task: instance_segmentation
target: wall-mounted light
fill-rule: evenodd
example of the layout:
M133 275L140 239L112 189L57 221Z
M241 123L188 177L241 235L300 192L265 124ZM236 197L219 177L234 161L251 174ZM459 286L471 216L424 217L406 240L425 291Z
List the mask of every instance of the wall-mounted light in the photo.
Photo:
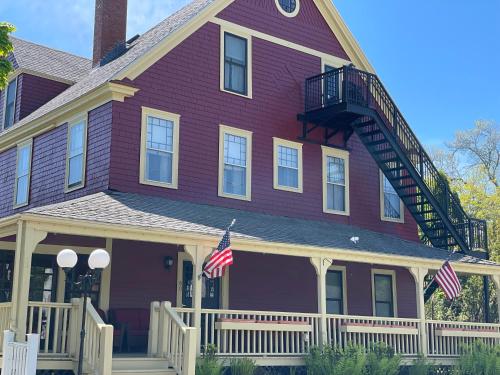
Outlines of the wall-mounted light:
M170 256L165 256L163 260L164 266L166 270L170 270L170 269L173 265L174 262L172 257Z

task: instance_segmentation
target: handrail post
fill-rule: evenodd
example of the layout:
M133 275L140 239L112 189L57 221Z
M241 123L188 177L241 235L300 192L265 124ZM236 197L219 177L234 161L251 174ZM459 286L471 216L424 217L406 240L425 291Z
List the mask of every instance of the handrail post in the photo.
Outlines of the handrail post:
M37 361L39 346L40 337L39 334L27 334L27 349L26 366L25 371L26 369L26 374L35 374L37 367Z
M72 307L71 308L69 322L69 338L68 347L69 345L68 351L70 358L76 358L78 351L78 330L79 324L81 320L81 307L82 309L81 299L76 298L72 298L71 303Z
M150 323L148 337L148 354L149 356L153 355L157 356L158 354L159 325L160 302L155 301L150 304Z
M372 75L369 73L367 73L366 92L366 103L367 107L370 107L371 101L371 93Z
M109 325L104 325L101 329L99 347L100 347L99 358L99 367L100 375L104 375L111 374L112 370L113 342L113 326Z
M197 343L197 332L196 328L188 328L186 332L185 343L183 353L182 375L194 375L196 367Z
M343 77L342 94L342 98L341 102L347 102L347 93L348 75L349 66L344 66L342 69L343 73Z

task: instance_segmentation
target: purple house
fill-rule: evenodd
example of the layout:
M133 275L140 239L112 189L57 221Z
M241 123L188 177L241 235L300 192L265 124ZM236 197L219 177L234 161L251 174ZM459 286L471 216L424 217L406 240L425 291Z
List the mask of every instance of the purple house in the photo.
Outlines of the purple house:
M484 323L427 320L424 305L432 293L423 293L432 277L448 258L456 273L490 277L500 291L500 265L488 260L486 223L469 217L437 170L330 0L195 0L142 35L126 40L127 0L96 0L93 60L14 38L13 68L8 86L0 93L0 332L11 328L22 341L27 333L40 333L39 369L76 370L80 343L78 335L84 303L88 309L83 368L86 374L194 374L195 358L209 343L221 358L250 357L263 366L298 366L312 346L385 343L409 361L421 354L443 364L455 361L462 345L478 339L491 346L500 340L498 316ZM201 277L203 266L234 218L231 239L234 262L220 279ZM96 248L106 249L111 256L111 264L92 280L90 300L84 302L78 277L86 273L88 256ZM55 256L63 249L72 249L79 254L78 263L67 273L58 267Z

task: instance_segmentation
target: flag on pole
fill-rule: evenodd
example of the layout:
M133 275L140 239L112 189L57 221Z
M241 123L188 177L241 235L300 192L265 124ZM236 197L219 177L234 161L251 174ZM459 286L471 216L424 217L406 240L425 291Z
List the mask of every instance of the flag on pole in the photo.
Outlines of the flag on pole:
M233 221L226 231L216 250L212 254L209 260L205 266L203 272L207 278L211 279L224 276L225 271L226 267L233 264L233 258L230 241L230 228L234 225L235 219Z
M457 297L460 293L462 288L459 280L457 276L450 263L446 261L441 268L437 273L435 277L436 281L443 290L447 298L451 300Z

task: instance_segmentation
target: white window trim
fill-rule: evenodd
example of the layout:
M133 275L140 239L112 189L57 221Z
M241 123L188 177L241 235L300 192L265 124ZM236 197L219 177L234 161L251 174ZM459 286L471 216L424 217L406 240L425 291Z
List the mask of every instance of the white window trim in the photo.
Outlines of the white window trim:
M334 265L333 265L328 268L328 272L329 270L336 271L340 271L342 275L342 279L343 307L343 315L348 315L347 291L347 279L346 274L347 274L346 270L346 266Z
M184 307L182 303L183 283L183 271L184 273L183 262L185 261L189 261L192 263L191 257L185 252L178 252L177 267L177 281L176 304L177 307ZM229 309L229 293L230 267L226 267L224 275L221 279L220 290L220 299L221 309Z
M14 126L15 122L16 109L17 105L18 87L18 76L15 77L8 82L6 87L2 90L3 94L3 100L2 125L1 129L3 130L8 129L5 127L6 121L6 116L7 96L8 86L13 82L15 81L15 86L14 107L14 119L13 123L11 127Z
M242 200L251 201L251 186L252 164L252 132L220 124L219 129L219 165L218 188L218 195L222 197ZM224 136L225 134L229 134L241 137L245 137L247 141L246 144L247 149L246 152L247 161L246 170L246 196L224 193Z
M227 25L220 27L220 91L238 96L249 99L253 99L252 69L252 36L244 32L238 28ZM247 43L247 95L245 95L231 91L225 89L225 33L229 33L241 38L246 39Z
M30 193L31 175L32 160L33 156L32 154L33 148L33 138L18 144L16 152L16 164L15 166L16 170L14 184L13 209L15 209L23 207L29 204ZM29 152L30 152L28 168L27 193L27 197L26 202L18 204L17 202L18 182L19 149L26 146L29 146Z
M288 191L288 192L303 193L303 170L302 147L302 143L295 142L278 138L273 136L273 185L274 189ZM279 153L278 151L280 146L296 149L298 156L298 186L297 188L286 186L279 185L278 173L279 167Z
M66 153L65 182L64 192L67 193L83 188L85 186L86 172L87 146L88 120L88 115L86 114L84 115L80 115L68 121L66 144L67 142ZM84 125L83 144L82 169L82 181L78 184L70 187L68 183L69 175L69 169L70 137L72 127L81 123L82 121Z
M296 6L295 10L291 13L287 13L287 12L283 10L279 2L279 0L275 0L275 3L277 8L281 14L289 18L293 18L294 17L299 13L300 9L300 0L296 0Z
M140 166L140 184L173 189L178 189L178 175L179 153L179 141L180 115L164 111L142 106L141 134ZM172 183L165 183L146 179L146 153L147 149L146 145L147 141L147 117L150 116L173 122L174 125L173 130L173 146L172 169Z
M400 218L394 218L386 217L385 214L385 209L384 205L385 203L384 184L384 175L382 171L380 171L380 181L379 185L380 195L380 204L381 220L383 221L399 223L403 223L405 222L404 217L404 205L403 201L399 198L400 206Z
M371 277L372 299L372 316L376 316L375 292L375 275L387 275L391 276L392 280L392 290L393 300L394 318L398 317L397 291L396 276L396 271L392 270L371 268Z
M322 172L323 194L323 212L325 213L341 215L348 216L350 215L349 172L349 151L337 149L325 146L322 146ZM330 157L334 157L343 159L345 163L345 211L341 211L328 209L327 194L327 158Z

